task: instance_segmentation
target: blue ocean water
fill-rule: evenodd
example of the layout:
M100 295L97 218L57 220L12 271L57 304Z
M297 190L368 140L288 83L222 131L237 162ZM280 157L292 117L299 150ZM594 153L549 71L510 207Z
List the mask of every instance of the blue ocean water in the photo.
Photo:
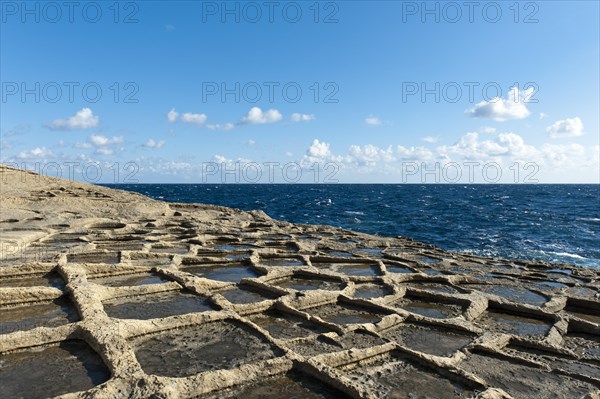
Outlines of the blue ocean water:
M577 264L600 269L600 185L386 185L376 184L264 185L158 184L115 184L106 186L137 192L156 199L178 202L198 202L238 208L245 210L260 209L272 217L290 222L327 224L373 234L389 236L406 236L450 250L507 258L534 259Z

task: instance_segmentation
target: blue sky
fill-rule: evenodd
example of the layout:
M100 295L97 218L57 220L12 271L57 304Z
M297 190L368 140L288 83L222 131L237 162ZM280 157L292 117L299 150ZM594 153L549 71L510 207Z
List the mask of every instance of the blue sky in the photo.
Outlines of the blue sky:
M103 173L99 181L122 182L128 170L138 182L244 182L258 169L262 174L258 182L268 182L268 165L273 165L274 182L292 181L300 173L302 182L323 182L324 176L315 177L314 166L331 171L331 182L466 182L470 164L474 182L599 182L599 70L599 5L598 1L480 2L470 11L468 2L427 2L398 1L274 2L271 23L269 6L262 2L120 2L117 8L110 2L81 2L71 11L61 2L2 2L1 28L2 131L1 162L41 169L48 165L61 165L63 177L69 165L75 165L74 178L95 182L88 165L95 163ZM223 85L231 93L221 98ZM124 172L115 177L114 167ZM209 96L208 88L219 91ZM422 88L430 91L422 98Z

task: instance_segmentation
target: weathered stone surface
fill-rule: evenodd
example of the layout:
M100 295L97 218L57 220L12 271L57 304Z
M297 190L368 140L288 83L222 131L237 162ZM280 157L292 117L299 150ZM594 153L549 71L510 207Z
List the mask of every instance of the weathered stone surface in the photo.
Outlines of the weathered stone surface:
M131 193L0 167L0 326L0 380L11 378L4 388L7 397L122 398L248 397L365 398L476 397L483 398L598 398L600 385L600 274L597 270L538 262L502 260L452 253L406 238L377 237L326 226L292 224L271 219L261 211L247 212L210 205L164 203ZM53 385L44 390L44 381Z

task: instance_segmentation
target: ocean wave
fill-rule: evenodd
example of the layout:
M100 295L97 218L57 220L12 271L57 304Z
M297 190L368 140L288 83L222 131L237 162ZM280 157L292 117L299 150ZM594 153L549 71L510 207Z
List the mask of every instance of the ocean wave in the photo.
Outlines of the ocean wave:
M593 222L600 222L600 218L578 218L577 220Z
M364 212L356 211L344 211L344 213L352 215L364 215Z
M586 258L577 254L573 254L566 252L548 252L548 253L553 255L567 257L584 260Z

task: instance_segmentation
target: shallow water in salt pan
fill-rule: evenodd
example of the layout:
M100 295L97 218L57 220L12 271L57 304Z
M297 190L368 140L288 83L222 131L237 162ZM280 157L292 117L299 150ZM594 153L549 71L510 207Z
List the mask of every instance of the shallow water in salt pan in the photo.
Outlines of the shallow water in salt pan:
M63 341L60 345L32 350L21 351L0 356L0 382L0 397L9 398L29 398L33 399L46 398L89 389L110 379L110 373L99 355L84 341L76 340Z
M192 313L213 310L213 308L206 298L181 290L176 290L155 294L143 295L135 297L121 298L105 302L104 308L108 316L116 318L127 319L138 319L142 320L167 317L182 314Z

